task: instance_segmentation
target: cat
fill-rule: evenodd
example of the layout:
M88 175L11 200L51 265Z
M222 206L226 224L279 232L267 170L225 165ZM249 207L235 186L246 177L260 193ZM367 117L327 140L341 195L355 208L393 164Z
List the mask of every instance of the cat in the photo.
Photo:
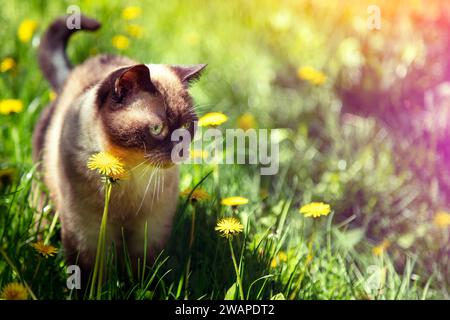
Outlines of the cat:
M104 191L100 175L86 166L90 156L99 152L107 152L121 159L128 171L128 177L113 185L107 225L107 243L120 248L124 240L133 265L143 260L145 241L148 246L146 254L149 260L162 249L170 234L178 197L178 167L171 161L171 152L175 144L170 137L174 129L185 128L194 136L194 123L197 119L192 98L188 91L191 83L199 78L206 65L202 64L186 66L159 64L143 64L126 57L106 54L95 56L72 68L65 51L68 40L77 29L67 29L65 16L53 21L44 35L39 48L39 63L43 73L58 97L42 113L33 133L33 158L38 163L55 209L59 214L61 225L61 236L67 263L79 265L84 276L88 276L93 266L104 204ZM81 30L95 31L100 27L100 22L81 15ZM147 224L148 232L144 232Z

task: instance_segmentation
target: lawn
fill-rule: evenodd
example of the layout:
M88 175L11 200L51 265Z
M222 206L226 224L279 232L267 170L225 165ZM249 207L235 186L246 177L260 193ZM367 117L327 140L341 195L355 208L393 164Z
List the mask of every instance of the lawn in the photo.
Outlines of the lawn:
M9 284L16 283L27 299L157 299L450 299L450 216L447 148L449 131L446 123L449 67L445 58L450 46L446 36L448 23L443 13L448 6L438 1L407 1L402 7L391 1L378 1L381 9L381 30L371 30L367 25L369 1L288 1L88 1L15 1L3 2L1 11L0 84L0 292L4 299ZM114 250L107 251L105 282L98 296L66 287L67 272L58 219L54 215L50 198L41 212L33 205L36 189L46 191L36 164L32 160L32 132L40 113L55 96L39 69L37 58L38 41L53 18L66 14L69 4L77 4L82 13L101 22L102 28L94 33L80 32L71 38L67 52L74 65L100 52L124 55L145 63L189 64L208 63L207 69L190 90L200 117L212 112L224 113L228 118L217 129L243 128L271 129L279 143L279 171L274 175L261 175L259 165L181 164L179 201L170 241L150 268L119 275ZM237 218L244 228L231 237L224 237L215 229L219 220L232 217ZM328 207L320 217L307 216L305 205L319 201ZM229 206L221 200L238 196L247 199L246 204ZM55 248L55 253L44 255L36 247L40 241ZM191 200L200 190L205 193L195 201ZM426 106L429 96L433 97L433 107Z

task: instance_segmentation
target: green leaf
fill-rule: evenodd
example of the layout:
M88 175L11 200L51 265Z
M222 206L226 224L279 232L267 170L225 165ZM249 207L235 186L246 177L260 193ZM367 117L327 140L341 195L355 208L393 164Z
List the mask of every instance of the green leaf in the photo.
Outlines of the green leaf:
M236 288L237 286L235 282L228 290L225 296L224 300L235 300L236 292Z
M284 297L283 293L277 293L279 294L274 294L276 295L272 296L270 300L286 300L285 295Z

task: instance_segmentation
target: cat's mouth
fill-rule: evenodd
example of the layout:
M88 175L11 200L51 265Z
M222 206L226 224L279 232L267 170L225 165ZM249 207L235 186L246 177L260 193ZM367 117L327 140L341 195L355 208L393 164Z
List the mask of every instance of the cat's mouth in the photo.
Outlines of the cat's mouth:
M164 162L160 162L156 164L155 163L151 163L152 166L162 169L167 169L173 167L175 164L171 161L166 161Z
M167 169L175 165L175 164L170 157L170 154L169 156L164 154L160 154L156 155L144 155L147 159L149 165L156 168Z

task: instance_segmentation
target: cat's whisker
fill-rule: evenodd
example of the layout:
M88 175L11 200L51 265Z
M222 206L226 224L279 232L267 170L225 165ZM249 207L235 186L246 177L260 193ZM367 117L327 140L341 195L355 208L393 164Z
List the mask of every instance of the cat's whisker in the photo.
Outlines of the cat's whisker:
M191 121L198 121L198 118L205 114L207 112L200 110L191 110L186 112L186 116L192 119Z
M160 187L161 177L161 173L159 170L158 177L157 188L157 192L156 197L158 201L159 199Z
M188 112L194 112L196 114L203 114L207 112L210 108L208 107L193 107L193 108L188 110Z
M153 192L152 203L156 197L157 189L158 182L159 178L159 169L158 167L156 175L155 180L153 191Z
M152 203L152 205L153 205L155 197L156 189L156 180L153 187ZM159 168L158 166L156 167L154 172L158 172L157 173L159 172Z
M192 107L194 110L198 110L207 108L211 107L211 105L203 104L195 104L197 105L193 105Z
M144 171L145 172L141 173L141 178L142 176L146 177L148 173L151 169L151 167L149 166L147 166Z
M150 185L152 180L155 173L155 171L153 171L150 177L145 190L142 200L139 207L136 212L135 215L139 215L138 214L142 207L144 202ZM151 169L149 168L148 168L146 172L149 172L147 171Z
M164 191L165 185L165 176L163 173L162 178L162 186L161 193L165 192Z
M162 184L162 181L164 174L163 170L161 166L163 165L161 163L160 165L160 169L158 182L158 186L157 199L159 200L160 195L161 191L161 188L160 188Z
M185 111L186 114L191 115L196 115L198 111L199 112L203 112L205 110L201 109L199 109L191 108L193 109L189 109Z
M152 205L155 199L157 188L158 181L159 177L159 164L158 157L156 157L156 161L155 159L154 164L156 172L156 179L154 184L153 187L152 203Z
M99 185L97 189L97 195L100 195L102 191L103 185Z
M162 196L164 189L164 182L165 176L164 169L162 169L161 172L161 182L160 195Z
M129 172L131 172L135 170L148 161L147 160L146 158L145 160L140 163L129 170Z
M160 195L161 196L162 195L163 187L163 180L165 175L164 172L164 168L162 168L163 162L160 162L160 179L158 191L158 200Z

